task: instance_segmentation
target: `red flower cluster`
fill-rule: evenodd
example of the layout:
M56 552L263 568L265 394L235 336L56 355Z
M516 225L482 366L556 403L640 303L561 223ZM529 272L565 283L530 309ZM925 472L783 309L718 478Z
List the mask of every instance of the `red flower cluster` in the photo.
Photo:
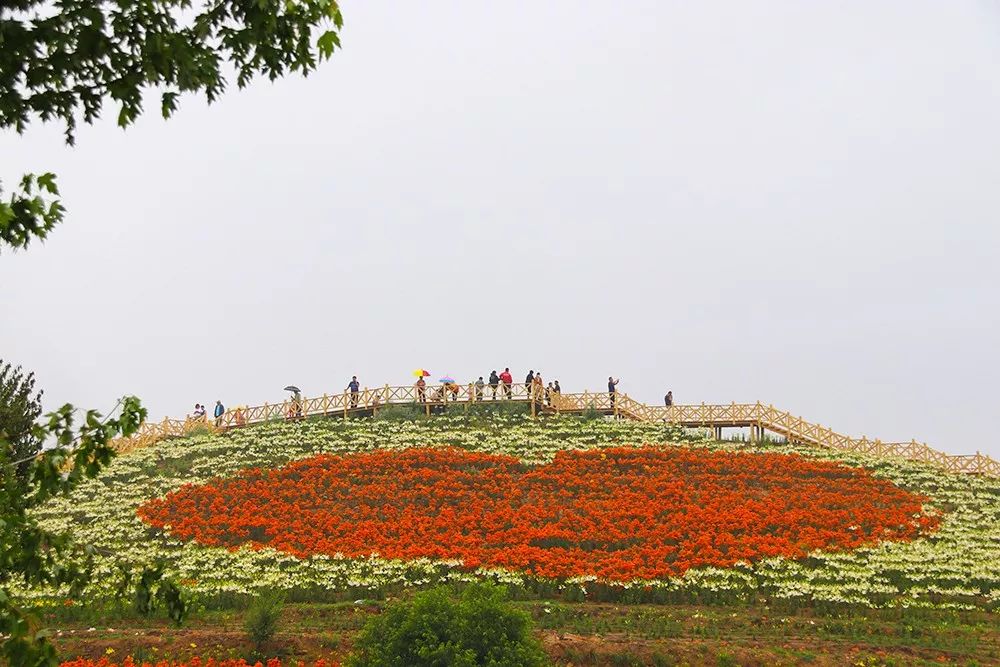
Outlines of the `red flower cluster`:
M594 575L611 580L651 579L680 574L695 566L726 566L773 556L801 557L816 549L848 549L884 539L907 540L937 526L937 518L919 515L923 499L871 475L867 471L795 456L646 447L560 452L550 464L530 468L515 458L446 448L421 448L340 456L322 455L294 462L275 470L249 469L230 479L217 479L203 486L187 486L138 508L139 515L155 527L169 526L172 535L214 546L265 545L299 556L338 553L353 557L376 553L388 559L462 559L466 567L499 566L547 577Z
M127 657L120 663L110 661L106 658L95 660L80 658L74 660L61 662L61 667L282 667L282 661L273 658L264 663L259 662L249 663L242 659L228 659L222 660L194 658L186 662L176 661L143 662L139 663L133 661L132 657ZM288 663L288 667L337 667L339 663L321 660L311 663L306 663L302 661Z

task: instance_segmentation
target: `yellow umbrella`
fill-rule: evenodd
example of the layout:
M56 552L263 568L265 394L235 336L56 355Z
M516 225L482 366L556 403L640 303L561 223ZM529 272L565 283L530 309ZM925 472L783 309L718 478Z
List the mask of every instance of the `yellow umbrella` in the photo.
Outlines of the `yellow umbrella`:
M425 377L430 375L429 371L419 368L413 371L413 375L416 377Z

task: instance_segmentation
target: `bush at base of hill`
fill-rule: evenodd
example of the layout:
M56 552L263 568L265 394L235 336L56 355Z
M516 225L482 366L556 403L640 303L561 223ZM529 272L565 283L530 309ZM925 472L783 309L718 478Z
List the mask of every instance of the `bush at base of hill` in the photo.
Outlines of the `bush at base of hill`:
M448 588L438 588L418 594L408 601L395 603L367 623L354 645L354 652L346 664L352 667L419 667L425 665L453 665L457 667L480 665L495 666L532 666L549 664L532 632L529 615L510 606L504 589L491 584L473 584L464 589L460 597L455 599Z

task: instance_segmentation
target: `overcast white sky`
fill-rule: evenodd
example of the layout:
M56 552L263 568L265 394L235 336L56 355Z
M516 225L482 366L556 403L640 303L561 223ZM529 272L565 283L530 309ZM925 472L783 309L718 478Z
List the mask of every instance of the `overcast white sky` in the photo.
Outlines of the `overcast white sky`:
M1000 368L1000 6L996 1L716 2L654 1L346 2L343 50L311 77L258 83L211 106L190 97L166 123L151 99L149 115L126 133L114 127L115 109L66 148L56 125L0 136L0 174L9 185L24 171L57 171L69 215L47 243L0 256L0 356L35 370L49 409L67 401L106 410L125 392L142 396L153 418L190 413L194 403L281 401L283 385L295 382L309 395L341 391L354 373L364 385L405 384L416 365L468 379L508 365L520 378L532 367L570 391L601 388L609 373L621 378L620 391L657 404L670 388L679 402L764 401L853 435L924 441L953 453L1000 452L993 433Z

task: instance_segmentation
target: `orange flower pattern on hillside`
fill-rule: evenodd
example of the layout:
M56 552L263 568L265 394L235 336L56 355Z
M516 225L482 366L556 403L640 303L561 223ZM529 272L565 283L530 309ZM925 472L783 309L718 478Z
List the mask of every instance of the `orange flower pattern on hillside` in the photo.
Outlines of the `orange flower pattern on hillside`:
M559 452L551 463L532 468L513 457L445 448L425 448L306 458L274 470L248 469L234 477L181 488L160 499L150 500L137 510L144 520L177 536L212 546L267 546L302 557L317 554L363 557L373 554L392 559L461 559L465 568L502 567L545 577L592 575L609 580L655 579L679 575L696 566L726 566L773 556L802 557L815 550L845 550L883 540L909 540L937 526L938 518L920 513L924 499L857 468L790 455L716 452L675 447L622 448Z

